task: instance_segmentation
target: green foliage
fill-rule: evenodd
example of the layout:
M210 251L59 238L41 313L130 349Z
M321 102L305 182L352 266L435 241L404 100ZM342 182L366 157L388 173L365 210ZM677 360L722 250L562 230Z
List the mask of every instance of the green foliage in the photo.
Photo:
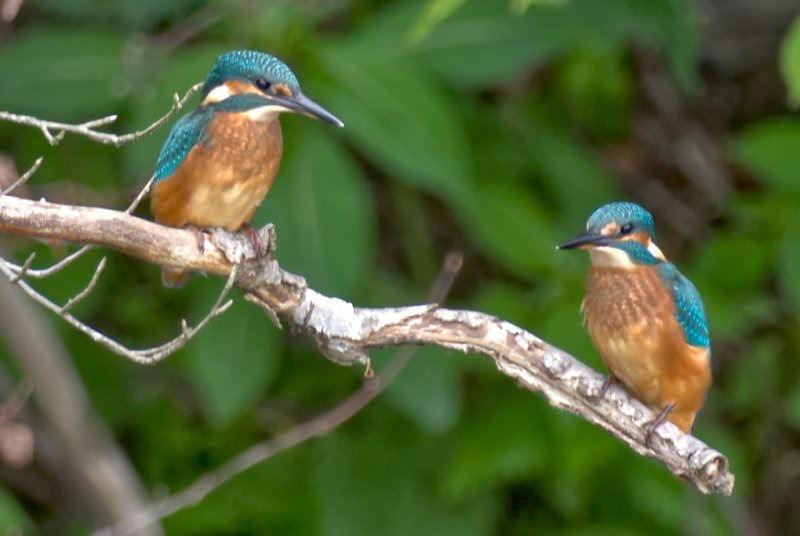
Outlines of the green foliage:
M7 534L18 533L22 533L33 529L33 523L19 503L14 495L7 490L0 488L0 530Z
M444 355L443 349L424 347L416 351L414 357L395 380L387 389L384 395L386 402L417 425L422 430L429 433L438 433L450 429L458 422L461 406L461 377L458 356Z
M452 445L435 438L420 438L413 430L388 416L376 416L372 413L363 419L370 425L363 430L350 433L338 432L315 447L314 476L320 501L321 519L320 534L327 536L362 534L376 535L443 534L476 535L485 534L491 525L494 512L493 500L487 492L459 500L447 498L437 484L439 469Z
M124 41L121 35L108 31L91 31L62 29L43 26L28 29L10 45L3 47L0 51L0 71L14 75L7 76L0 85L0 100L7 109L22 113L32 113L58 121L79 121L86 118L107 115L117 102L114 89L114 81L121 73Z
M781 50L780 61L780 67L782 76L787 87L787 100L790 106L797 108L800 104L800 17L797 17L785 37Z
M211 422L221 427L248 409L263 396L275 374L281 345L274 329L264 329L264 314L255 307L236 299L234 304L228 312L212 321L189 346L187 354L188 371L198 391L198 395ZM201 315L209 309L209 300L203 300L196 308ZM212 292L217 290L207 286Z

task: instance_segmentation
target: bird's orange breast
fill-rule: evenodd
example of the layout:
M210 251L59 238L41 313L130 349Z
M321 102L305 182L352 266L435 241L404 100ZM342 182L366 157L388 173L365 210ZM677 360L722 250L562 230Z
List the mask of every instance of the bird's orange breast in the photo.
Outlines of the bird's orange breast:
M251 121L245 114L220 112L208 124L204 140L193 147L173 174L155 184L151 196L151 206L156 222L175 227L181 227L188 224L198 227L221 227L229 231L236 231L251 218L255 210L267 193L278 171L282 150L281 130L277 118L267 121Z
M617 268L601 268L592 266L589 272L582 309L590 336L608 370L621 381L634 396L658 412L670 403L675 405L668 419L688 433L691 428L696 413L702 405L711 380L708 349L687 344L675 315L674 305L671 296L663 286L657 268L650 266L640 266L627 269Z

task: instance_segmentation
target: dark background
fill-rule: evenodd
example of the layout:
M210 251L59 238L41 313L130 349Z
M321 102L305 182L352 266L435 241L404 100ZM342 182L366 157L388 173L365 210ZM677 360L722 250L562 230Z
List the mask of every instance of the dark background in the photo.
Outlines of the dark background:
M373 1L28 0L0 28L0 109L71 123L119 113L113 132L142 129L168 110L173 94L202 79L218 53L239 47L273 52L292 66L307 94L346 122L342 131L298 116L283 117L286 153L276 184L253 223L276 223L281 266L305 276L312 288L368 307L422 303L447 251L463 251L465 265L446 304L492 313L515 322L599 369L601 364L582 327L579 309L587 260L583 254L557 252L554 245L580 231L593 208L612 200L634 200L654 213L660 248L692 279L704 297L712 334L714 382L694 433L730 458L737 480L733 498L705 497L597 428L563 413L501 376L486 358L422 348L390 389L362 413L330 435L285 452L226 484L201 503L164 520L168 534L473 535L800 534L800 330L800 122L791 107L800 99L800 12L795 0L488 0ZM151 498L178 491L237 452L326 410L360 387L363 371L333 366L307 341L277 330L237 293L233 309L209 325L187 348L155 367L139 366L102 349L55 317L47 318L71 357L100 422L121 445ZM73 312L133 348L157 344L178 333L180 318L201 319L224 282L196 276L180 291L162 289L157 268L118 254L98 251L36 287L62 303L85 285L98 258L108 254L109 265L94 293ZM27 169L40 154L46 160L23 194L71 204L123 208L149 178L167 128L118 149L71 136L52 148L36 129L3 122L0 131L5 173ZM31 465L1 470L0 525L8 533L84 534L97 522L96 508L69 475L74 461L48 445L48 423L39 414L35 387L20 423L33 430L38 450ZM18 262L35 249L39 265L62 258L71 248L2 237L1 247ZM19 355L0 341L4 399L19 381ZM378 369L390 352L374 353Z

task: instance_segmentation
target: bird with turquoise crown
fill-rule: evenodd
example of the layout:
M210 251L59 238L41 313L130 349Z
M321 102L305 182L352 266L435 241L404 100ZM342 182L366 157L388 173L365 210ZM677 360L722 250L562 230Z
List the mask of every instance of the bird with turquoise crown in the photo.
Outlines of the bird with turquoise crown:
M691 431L697 414L704 402L711 380L709 332L702 300L696 288L664 255L655 242L654 222L650 213L636 203L616 202L599 207L588 219L586 232L558 246L560 250L578 248L589 251L591 263L586 282L585 294L581 307L589 334L610 374L603 388L603 394L612 380L619 380L630 393L656 412L657 416L646 425L645 436L648 440L655 429L667 419L687 434Z
M278 170L282 153L282 135L278 117L281 112L294 112L341 127L341 121L302 93L298 80L288 66L276 57L258 51L230 51L219 56L205 79L200 96L200 104L176 122L168 134L158 158L151 195L151 209L157 223L192 229L202 247L202 237L197 228L220 228L230 231L248 230L251 217L269 190ZM188 272L163 268L162 281L168 288L182 285L188 277Z

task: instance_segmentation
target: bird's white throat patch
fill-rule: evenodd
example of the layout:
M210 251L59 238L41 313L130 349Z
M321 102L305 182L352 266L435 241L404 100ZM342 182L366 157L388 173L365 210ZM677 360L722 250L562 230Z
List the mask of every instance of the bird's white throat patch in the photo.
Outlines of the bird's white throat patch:
M590 258L593 265L597 267L606 268L631 269L635 267L633 263L626 252L617 248L611 247L594 247L589 249Z
M249 110L245 112L248 118L253 121L267 121L272 119L280 113L290 111L286 108L279 105L266 105Z

